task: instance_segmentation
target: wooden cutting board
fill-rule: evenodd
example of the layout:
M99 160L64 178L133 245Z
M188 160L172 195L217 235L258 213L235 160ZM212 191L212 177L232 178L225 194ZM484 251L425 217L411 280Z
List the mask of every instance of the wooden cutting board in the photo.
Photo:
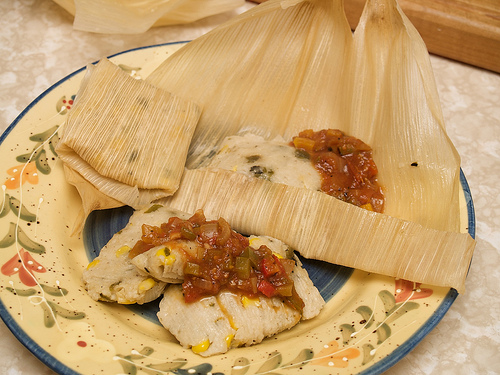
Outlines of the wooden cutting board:
M401 8L418 30L426 44L429 51L434 54L500 73L500 0L398 0ZM352 29L356 27L366 0L344 0L345 13ZM259 3L267 0L252 0Z

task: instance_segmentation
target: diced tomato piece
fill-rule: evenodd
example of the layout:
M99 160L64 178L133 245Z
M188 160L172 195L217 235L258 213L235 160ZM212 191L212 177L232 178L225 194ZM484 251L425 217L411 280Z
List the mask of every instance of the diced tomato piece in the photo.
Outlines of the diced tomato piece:
M276 264L276 260L273 258L263 258L260 265L260 269L265 278L267 278L276 274L280 272L280 269L278 264Z
M275 287L268 281L265 279L264 279L260 281L258 285L258 290L267 297L272 297L275 295L276 291Z

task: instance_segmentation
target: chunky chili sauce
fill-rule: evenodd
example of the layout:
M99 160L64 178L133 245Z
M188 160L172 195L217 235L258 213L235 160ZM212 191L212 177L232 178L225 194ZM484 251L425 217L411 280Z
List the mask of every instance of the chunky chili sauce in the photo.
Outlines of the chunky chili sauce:
M222 290L228 290L241 293L251 298L261 295L268 297L280 297L286 303L301 312L304 304L296 292L290 276L296 262L291 259L279 258L266 246L262 245L258 248L250 247L248 238L232 230L227 221L222 218L215 220L207 221L202 210L198 210L193 216L186 220L175 217L170 218L167 223L163 223L159 227L143 224L141 238L130 252L129 257L134 257L154 247L159 246L173 240L181 239L195 241L199 247L198 254L194 256L187 254L188 260L184 266L184 281L182 285L185 302L194 302L205 296L215 295Z
M370 147L359 139L345 135L341 130L325 129L316 132L310 129L300 132L298 136L293 138L292 145L296 148L298 157L308 157L321 175L321 190L326 193L339 199L372 211L382 212L384 205L384 196L382 190L377 181L378 170L372 157L372 151Z

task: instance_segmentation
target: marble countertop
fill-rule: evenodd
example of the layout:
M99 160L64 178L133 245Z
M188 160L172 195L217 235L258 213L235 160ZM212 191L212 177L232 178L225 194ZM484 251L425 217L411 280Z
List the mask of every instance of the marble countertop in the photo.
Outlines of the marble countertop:
M467 293L459 296L437 327L408 355L385 373L390 374L497 374L500 368L500 298L496 288L500 283L500 75L438 57L431 56L448 132L462 158L462 168L469 183L476 211L477 245L466 285ZM141 35L98 35L72 30L72 16L50 0L14 0L0 2L0 128L2 133L25 107L50 86L72 72L101 57L137 47L175 41L194 39L235 14L251 7L250 3L236 11L216 16L184 26L154 28ZM12 334L4 323L0 321L0 374L30 374L47 375L54 373L31 354Z

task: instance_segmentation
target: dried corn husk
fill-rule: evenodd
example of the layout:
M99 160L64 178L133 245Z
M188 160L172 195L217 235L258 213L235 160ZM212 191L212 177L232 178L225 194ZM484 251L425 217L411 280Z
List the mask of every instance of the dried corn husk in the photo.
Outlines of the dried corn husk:
M92 211L97 210L114 208L123 206L123 203L115 199L114 199L98 190L95 186L88 181L80 174L80 173L64 164L64 170L66 181L77 189L82 201L82 207L79 212L73 227L71 235L76 235L82 232L84 227L85 221Z
M62 129L62 135L56 149L66 168L67 175L73 170L71 181L75 181L83 201L84 211L87 215L92 209L115 207L117 202L139 209L156 199L170 195L177 189L183 172L188 147L201 112L197 106L165 91L156 88L146 82L134 79L108 60L103 58L95 67L91 66L77 94L75 104L70 112Z
M73 26L76 30L99 33L116 34L129 34L142 33L155 26L171 25L189 23L213 15L236 9L245 4L244 0L159 0L137 1L89 0L53 0L65 9L75 17Z
M469 234L460 234L459 195L460 160L446 133L427 51L419 36L394 0L369 0L354 36L345 18L341 0L269 0L190 43L169 58L148 78L149 82L192 100L204 108L191 145L187 165L190 169L202 166L226 136L251 132L269 138L279 135L289 139L303 129L337 128L370 144L386 194L386 215L365 212L311 192L290 190L283 187L258 186L221 172L207 190L204 171L187 171L180 189L172 201L176 208L186 211L201 207L211 214L228 217L241 232L272 235L296 247L304 255L348 266L431 284L450 286L462 291L474 244ZM278 220L284 211L285 220ZM231 195L232 188L240 194Z
M308 115L310 119L300 123L300 130L315 126L321 128L343 126L342 98L347 94L344 89L344 62L348 57L352 42L351 32L343 13L341 1L284 1L267 1L226 23L216 29L191 42L169 58L146 79L153 84L182 94L198 103L205 103L203 112L191 146L188 167L198 166L226 136L248 130L268 138L282 134L286 140L297 133L288 131L294 117Z
M388 214L418 222L425 226L441 230L459 231L459 207L458 202L460 190L460 157L446 133L439 99L426 46L416 30L399 8L396 1L369 0L354 35L352 70L348 75L353 78L351 91L358 95L352 95L350 111L349 131L374 146L374 157L381 172L379 179L387 198L386 210Z
M193 212L201 206L208 217L224 217L236 231L276 237L299 251L303 256L373 272L438 286L453 287L460 292L464 291L465 272L468 268L474 247L474 240L467 234L426 228L416 223L369 211L341 201L324 193L248 177L242 174L218 169L201 168L186 171L179 189L175 195L162 201L165 205Z
M458 193L459 189L459 159L445 132L438 98L427 53L422 41L402 13L395 0L369 0L358 29L353 37L343 11L341 0L269 0L187 45L169 58L146 79L150 82L199 103L204 109L190 148L187 167L202 166L203 161L226 136L249 131L269 138L280 135L288 140L302 129L337 128L372 145L375 161L380 167L380 180L387 192L386 213L436 229L459 231Z

